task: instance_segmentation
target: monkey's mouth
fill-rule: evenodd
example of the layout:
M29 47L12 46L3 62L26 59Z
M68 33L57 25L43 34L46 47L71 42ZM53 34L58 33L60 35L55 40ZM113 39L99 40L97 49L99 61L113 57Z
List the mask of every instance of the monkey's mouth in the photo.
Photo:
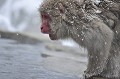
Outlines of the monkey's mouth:
M50 39L53 40L58 40L57 36L55 35L57 34L49 34Z

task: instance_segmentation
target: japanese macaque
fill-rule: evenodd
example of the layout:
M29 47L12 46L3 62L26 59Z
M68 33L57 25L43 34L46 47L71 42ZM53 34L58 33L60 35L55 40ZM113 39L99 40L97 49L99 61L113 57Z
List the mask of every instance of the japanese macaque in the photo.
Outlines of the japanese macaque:
M102 4L93 2L93 0L44 0L39 10L40 12L42 21L41 30L42 33L49 34L49 36L51 40L55 40L62 39L71 38L77 43L81 46L87 48L88 52L88 63L87 68L85 72L85 78L88 79L97 79L97 77L102 77L106 79L118 79L120 76L120 48L119 44L120 44L118 37L119 33L119 29L115 29L118 28L120 28L119 24L119 20L116 15L109 10L102 9L101 6L97 6ZM106 1L108 0L104 0Z

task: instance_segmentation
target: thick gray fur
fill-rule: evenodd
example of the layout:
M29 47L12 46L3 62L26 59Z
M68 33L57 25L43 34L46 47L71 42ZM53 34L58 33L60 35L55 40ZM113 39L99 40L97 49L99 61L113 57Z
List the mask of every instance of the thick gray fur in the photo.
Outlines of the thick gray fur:
M71 38L81 46L87 48L88 52L88 63L87 68L85 72L85 75L86 79L93 79L89 77L95 76L99 76L102 77L109 79L109 78L114 79L119 79L120 77L120 34L120 23L117 13L114 13L113 8L108 6L110 8L108 9L104 9L106 8L103 4L109 2L107 3L111 5L109 1L107 0L106 0L102 3L102 2L98 5L91 0L45 0L40 7L40 13L44 13L45 12L49 14L52 20L52 22L50 23L52 31L56 34L58 38L62 39ZM61 13L59 9L61 6L64 11L64 13ZM120 7L116 6L118 9L115 10L119 10L119 8ZM118 3L113 2L116 4Z

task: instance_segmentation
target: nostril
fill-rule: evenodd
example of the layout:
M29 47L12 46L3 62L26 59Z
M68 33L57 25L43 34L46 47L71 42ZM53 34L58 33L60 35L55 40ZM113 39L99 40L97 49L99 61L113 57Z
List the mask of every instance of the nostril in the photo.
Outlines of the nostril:
M44 27L41 27L41 31L43 28Z

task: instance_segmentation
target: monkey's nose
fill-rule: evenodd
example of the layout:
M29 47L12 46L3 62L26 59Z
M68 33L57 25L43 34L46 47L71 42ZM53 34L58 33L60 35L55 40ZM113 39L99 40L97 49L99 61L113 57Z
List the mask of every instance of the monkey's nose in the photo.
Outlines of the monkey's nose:
M41 27L41 30L43 30L43 27Z
M50 34L50 29L49 28L45 28L45 26L42 26L41 28L41 32L45 34Z
M41 27L41 32L44 33L46 32L46 28L45 30L44 27Z

